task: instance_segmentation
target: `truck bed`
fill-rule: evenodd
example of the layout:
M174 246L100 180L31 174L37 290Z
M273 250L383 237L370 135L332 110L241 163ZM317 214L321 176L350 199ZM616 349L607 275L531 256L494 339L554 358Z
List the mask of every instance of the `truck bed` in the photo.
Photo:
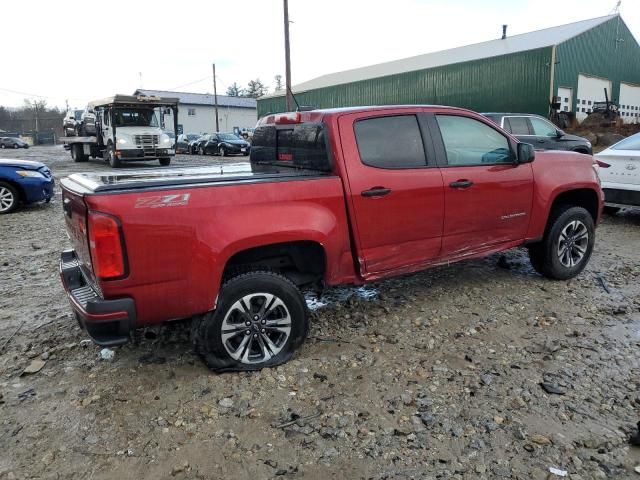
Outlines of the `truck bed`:
M115 172L77 173L63 179L62 183L65 187L82 194L101 193L156 188L162 189L183 186L209 184L215 185L222 184L227 184L267 182L293 180L303 177L321 177L332 176L329 172L251 164L248 161L201 167L160 168L152 168Z

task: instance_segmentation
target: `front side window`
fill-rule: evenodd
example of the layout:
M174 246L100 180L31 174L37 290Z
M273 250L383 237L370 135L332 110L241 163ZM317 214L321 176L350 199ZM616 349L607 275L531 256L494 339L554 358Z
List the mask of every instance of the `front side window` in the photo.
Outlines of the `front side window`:
M450 166L467 166L512 163L513 159L508 139L496 130L477 120L467 117L447 115L435 115L439 126L447 157L447 161Z
M415 115L402 115L371 118L357 121L354 127L357 144L362 163L369 166L388 169L401 168L419 168L427 165L422 138L417 119Z
M535 136L542 136L553 137L557 135L557 129L555 126L544 120L536 117L530 117L531 122L534 132Z

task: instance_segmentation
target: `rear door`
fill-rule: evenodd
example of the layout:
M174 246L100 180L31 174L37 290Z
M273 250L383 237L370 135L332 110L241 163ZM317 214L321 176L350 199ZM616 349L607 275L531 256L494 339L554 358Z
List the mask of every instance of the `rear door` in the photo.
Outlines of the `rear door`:
M361 112L344 115L339 118L339 130L347 172L350 211L355 233L359 260L363 275L367 276L427 263L440 255L444 212L442 175L436 164L432 145L422 113L398 109L381 112Z
M462 115L446 113L430 117L437 159L441 167L444 185L445 211L442 252L444 257L455 257L489 248L494 245L524 238L529 223L533 194L533 176L531 164L515 164L515 151L516 144L490 122Z

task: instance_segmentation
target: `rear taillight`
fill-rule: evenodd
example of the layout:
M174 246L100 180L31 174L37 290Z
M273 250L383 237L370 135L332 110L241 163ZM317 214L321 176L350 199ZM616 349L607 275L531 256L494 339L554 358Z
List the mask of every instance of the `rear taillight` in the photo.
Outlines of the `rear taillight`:
M598 160L595 160L595 163L601 168L609 168L611 165L602 161Z
M116 218L106 214L90 211L88 218L88 236L93 268L97 278L104 280L119 278L125 276L126 268L121 232L119 224Z

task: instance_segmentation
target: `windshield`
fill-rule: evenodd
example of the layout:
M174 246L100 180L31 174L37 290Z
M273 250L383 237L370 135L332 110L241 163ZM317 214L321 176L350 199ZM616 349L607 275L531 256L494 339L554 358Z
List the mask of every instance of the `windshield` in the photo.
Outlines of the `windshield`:
M639 133L622 140L610 148L613 150L627 150L640 151L640 133Z
M219 139L223 141L235 141L239 140L239 136L238 138L236 135L229 133L222 133L218 134Z
M83 110L75 110L73 114L73 116L75 119L76 120L80 120L83 112Z
M116 109L114 112L114 123L116 127L139 126L143 126L158 127L157 120L153 110L147 109Z

